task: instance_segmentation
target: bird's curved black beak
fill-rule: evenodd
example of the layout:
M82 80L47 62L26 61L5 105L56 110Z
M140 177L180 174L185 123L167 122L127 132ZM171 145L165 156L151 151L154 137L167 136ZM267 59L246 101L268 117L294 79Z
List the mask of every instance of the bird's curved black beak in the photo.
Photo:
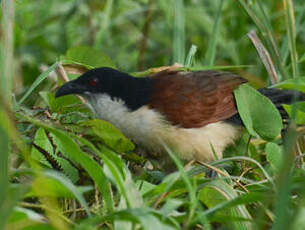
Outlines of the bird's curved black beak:
M86 90L87 92L86 87L80 84L74 80L70 81L61 86L56 92L55 97L56 98L67 95L74 94L83 94Z

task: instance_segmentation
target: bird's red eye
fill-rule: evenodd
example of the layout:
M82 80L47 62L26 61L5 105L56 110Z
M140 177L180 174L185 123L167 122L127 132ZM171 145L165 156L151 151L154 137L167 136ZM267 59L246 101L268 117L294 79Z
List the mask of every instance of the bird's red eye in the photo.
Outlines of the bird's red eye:
M98 82L98 79L94 78L90 80L89 83L91 86L96 86Z

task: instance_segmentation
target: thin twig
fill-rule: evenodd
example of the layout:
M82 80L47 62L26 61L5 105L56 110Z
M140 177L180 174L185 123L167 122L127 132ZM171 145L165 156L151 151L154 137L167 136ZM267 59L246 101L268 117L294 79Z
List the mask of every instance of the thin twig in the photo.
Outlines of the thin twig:
M57 68L56 69L57 74L61 77L64 82L68 82L70 81L64 68L62 65L62 63L59 63ZM82 97L78 95L77 96L80 100L81 102L85 104L86 103L83 97Z
M166 193L160 194L162 195L158 198L153 207L154 209L158 209L157 208L165 197L171 193L167 192L164 192Z
M269 75L272 84L278 83L279 82L279 78L277 75L273 62L267 49L266 49L254 30L251 30L247 35L251 40L255 47L266 69Z
M206 163L204 162L198 161L196 162L210 169L215 171L221 175L225 177L231 176L229 174L224 172L216 167ZM246 192L248 193L249 192L245 187L245 186L241 184L237 179L235 182L238 186L239 186Z
M66 72L61 63L59 63L57 68L56 69L57 74L61 77L64 82L66 82L70 81L66 73Z
M201 161L197 161L197 163L206 167L218 173L223 176L228 177L229 175L216 167Z
M31 208L37 208L48 211L53 213L65 221L70 224L75 225L75 223L68 218L63 215L62 215L57 211L59 210L55 210L50 208L45 205L40 204L36 204L25 202L20 202L19 204L24 207Z

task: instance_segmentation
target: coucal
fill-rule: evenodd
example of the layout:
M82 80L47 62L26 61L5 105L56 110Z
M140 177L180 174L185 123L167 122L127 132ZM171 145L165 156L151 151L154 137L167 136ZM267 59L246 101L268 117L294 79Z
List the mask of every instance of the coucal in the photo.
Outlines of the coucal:
M233 90L247 81L239 76L228 72L206 71L187 72L168 69L149 76L145 78L135 78L126 73L110 68L103 67L90 70L76 79L66 83L57 90L56 97L72 94L78 94L84 97L88 105L98 118L109 121L137 144L152 153L164 153L164 144L177 153L184 160L212 161L215 157L214 151L220 159L224 149L240 136L243 125L236 108ZM293 103L296 91L265 88L258 90L273 102L279 110L283 118L288 117L281 105ZM297 93L300 100L305 100L304 94Z

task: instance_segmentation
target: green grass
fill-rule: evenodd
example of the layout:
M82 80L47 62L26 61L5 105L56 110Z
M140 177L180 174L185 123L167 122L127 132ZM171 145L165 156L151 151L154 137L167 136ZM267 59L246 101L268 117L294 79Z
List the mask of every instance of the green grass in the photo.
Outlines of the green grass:
M171 65L177 62L192 70L217 69L234 72L248 79L252 86L270 86L271 79L265 65L272 67L277 78L282 81L278 86L284 88L292 88L304 91L305 57L304 37L305 7L302 0L265 1L253 0L226 1L222 0L192 1L100 0L84 1L60 0L22 1L2 0L0 62L1 69L0 84L2 89L0 96L0 229L85 229L146 229L151 230L168 229L275 229L305 229L304 218L305 183L304 154L305 146L302 123L305 119L303 104L289 108L292 120L285 138L269 139L278 133L279 125L275 122L277 114L269 117L276 127L266 131L266 127L259 127L261 117L271 108L258 97L255 107L266 106L264 113L256 112L245 106L239 112L249 115L243 117L250 134L262 136L262 138L253 138L247 133L233 146L226 150L225 158L206 164L193 164L186 166L172 151L164 146L177 171L166 175L163 169L148 170L146 166L152 167L157 164L137 155L133 144L112 125L94 120L93 116L77 97L54 100L54 89L63 82L53 71L61 61L70 78L76 78L75 72L101 65L115 66L121 70L142 76L155 71L157 67ZM259 45L255 47L247 34L255 29ZM207 169L218 172L215 178L206 177ZM255 94L248 94L249 100L256 100ZM270 53L270 61L266 61L266 53ZM15 18L9 15L15 11ZM138 62L141 54L141 68ZM298 122L299 128L293 123Z

